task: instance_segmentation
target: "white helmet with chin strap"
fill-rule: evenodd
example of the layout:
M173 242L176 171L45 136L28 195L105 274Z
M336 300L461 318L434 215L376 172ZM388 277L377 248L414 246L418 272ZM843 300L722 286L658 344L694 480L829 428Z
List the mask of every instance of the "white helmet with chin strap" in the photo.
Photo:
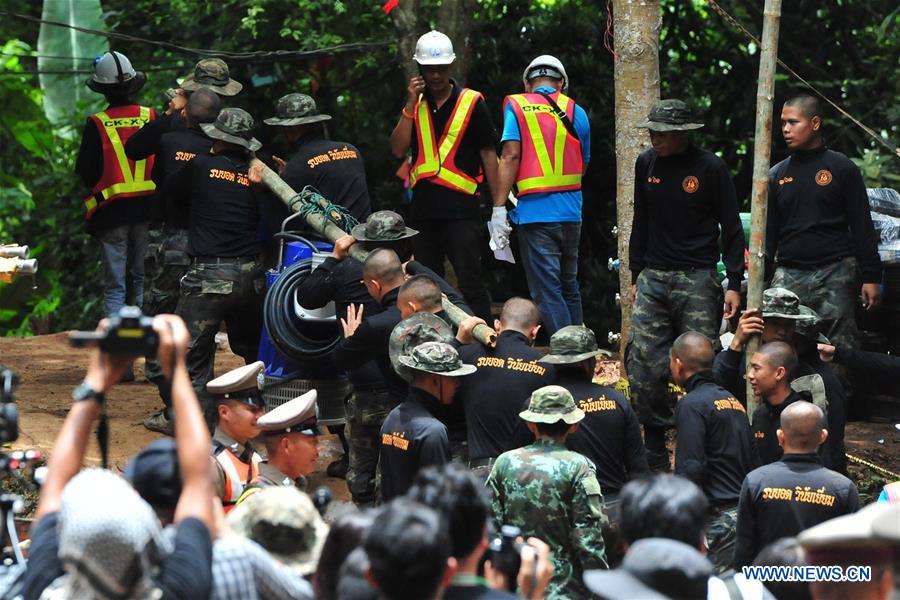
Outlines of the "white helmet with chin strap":
M540 77L548 77L562 80L562 91L567 92L569 85L569 79L562 63L555 57L551 55L542 55L533 59L526 68L523 73L523 83L527 84L531 80Z
M94 64L94 73L92 78L94 82L103 85L117 85L126 83L135 77L137 74L130 61L124 54L113 51L105 53L96 60Z
M423 35L418 39L413 59L420 65L450 65L455 59L455 55L450 38L444 34L437 31L433 30Z

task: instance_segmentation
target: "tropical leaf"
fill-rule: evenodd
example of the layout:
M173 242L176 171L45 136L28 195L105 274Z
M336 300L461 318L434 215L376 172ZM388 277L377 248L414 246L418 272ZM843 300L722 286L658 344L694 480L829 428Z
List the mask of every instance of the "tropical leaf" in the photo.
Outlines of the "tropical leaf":
M70 124L74 115L102 108L102 97L86 88L85 81L92 72L93 59L110 49L106 37L85 33L69 28L43 23L40 28L38 43L38 67L40 71L65 72L61 74L40 74L40 83L44 92L43 107L47 117L56 127ZM44 0L42 14L43 20L65 23L69 25L101 30L107 29L101 18L101 0Z

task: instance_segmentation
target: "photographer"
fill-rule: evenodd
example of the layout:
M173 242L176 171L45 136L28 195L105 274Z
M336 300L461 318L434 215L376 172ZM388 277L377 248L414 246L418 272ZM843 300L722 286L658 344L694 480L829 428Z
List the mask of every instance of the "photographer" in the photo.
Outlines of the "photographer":
M188 377L185 357L190 335L181 319L171 315L156 316L152 326L159 339L158 357L165 376L171 380L178 458L183 487L174 515L177 531L171 548L151 507L121 478L107 470L95 469L80 471L94 420L102 413L106 393L132 364L134 357L93 350L85 381L73 391L74 403L55 442L36 512L24 597L28 599L47 598L200 598L209 596L211 581L211 531L213 527L213 482L208 460L210 437ZM107 323L102 320L97 333L105 333Z
M451 539L451 553L457 562L457 571L443 595L444 600L466 600L470 599L497 600L517 597L503 591L510 588L508 577L516 578L513 586L523 598L542 599L554 569L549 561L550 546L535 538L530 538L527 545L519 545L520 566L517 574L504 573L499 564L499 558L491 559L490 553L484 569L486 578L478 577L478 568L489 547L488 531L489 505L481 483L462 465L451 463L438 467L430 467L419 472L406 497L435 508L447 524Z

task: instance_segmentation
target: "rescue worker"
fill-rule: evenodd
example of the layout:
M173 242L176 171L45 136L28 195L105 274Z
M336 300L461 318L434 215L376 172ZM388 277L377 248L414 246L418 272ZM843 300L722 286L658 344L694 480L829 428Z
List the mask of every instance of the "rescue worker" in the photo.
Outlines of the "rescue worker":
M410 80L401 116L391 135L391 151L398 158L410 157L409 187L411 195L410 222L423 234L413 239L413 251L417 259L440 276L444 276L444 258L448 258L458 278L459 288L476 315L486 320L490 319L490 298L483 278L481 265L484 227L481 217L479 188L484 176L492 190L497 184L496 132L488 109L481 93L458 85L450 76L450 66L455 59L452 43L446 35L432 30L418 39L413 59L419 66L420 74Z
M824 415L819 407L804 401L798 401L785 408L780 417L780 426L777 432L778 442L785 452L779 460L751 471L746 477L741 488L737 525L737 540L734 557L734 566L736 570L753 562L760 550L777 539L794 536L806 529L835 517L856 512L860 506L857 488L850 479L821 465L816 452L828 436Z
M316 402L317 398L316 390L312 390L274 408L257 419L256 425L261 431L266 450L266 459L260 463L256 476L251 479L235 503L239 505L249 497L267 487L278 486L294 486L297 479L312 474L318 455L318 435Z
M716 383L712 375L712 368L715 354L710 340L698 332L688 332L679 336L673 344L670 354L670 370L673 381L688 392L678 400L675 411L675 422L678 442L675 455L675 474L688 478L701 488L709 502L711 517L706 532L708 557L719 572L727 570L733 562L735 546L735 527L738 501L745 476L755 465L750 426L744 406L731 394Z
M464 363L476 366L476 373L462 380L457 397L465 411L468 446L468 465L480 480L485 481L496 459L504 452L526 445L532 441L532 436L519 414L534 391L551 383L555 372L552 365L537 364L543 354L532 346L541 326L540 313L534 303L524 298L511 298L504 305L494 327L498 334L496 345L492 348L479 343L468 344L460 348L459 353Z
M175 205L164 194L164 183L168 174L174 173L199 154L208 154L213 142L200 128L201 124L214 122L220 110L220 100L215 93L207 89L200 89L193 93L182 113L187 128L163 134L153 169L153 179L158 184L150 233L145 266L148 286L142 311L145 315L174 313L178 302L180 281L190 264L188 249L188 207ZM145 418L143 424L147 429L173 436L170 406L170 391L161 375L160 364L154 359L147 359L144 368L145 377L157 386L164 405L163 409Z
M844 440L848 401L847 392L833 366L821 360L817 348L817 344L830 342L822 333L823 322L813 310L805 306L801 306L801 312L808 315L809 319L796 322L794 335L791 342L797 354L799 363L797 375L791 383L792 388L799 392L808 391L812 397L812 401L825 412L830 437L823 446L822 459L825 466L846 475L847 467Z
M407 319L413 315L424 313L433 314L446 324L451 320L443 308L443 298L441 285L428 275L420 274L411 276L401 285L397 298L397 306L402 319ZM462 402L453 402L446 406L442 406L435 415L447 428L450 439L452 459L465 463L468 457L465 410ZM471 341L471 333L476 323L485 323L481 318L469 317L459 328L458 337ZM446 290L442 290L450 301L466 312L470 311L459 292L445 284ZM451 344L458 348L457 338L452 338Z
M230 371L210 381L205 387L216 403L217 424L212 437L212 460L216 474L216 491L227 513L233 508L248 484L258 476L261 458L249 442L262 432L257 420L265 413L266 405L262 395L265 365L261 360Z
M745 363L743 349L752 334L759 333L762 343L777 341L808 347L812 342L808 341L804 343L797 340L800 331L812 335L819 317L815 312L800 303L800 299L792 291L782 288L770 288L764 291L762 309L752 308L744 311L739 320L735 334L728 347L716 356L713 372L716 381L735 396L746 407ZM840 382L824 363L817 361L809 346L804 354L805 361L800 359L789 383L795 391L808 394L811 400L826 412L830 434L822 450L823 465L841 472L846 472L846 459L844 455L844 431L846 419L846 394Z
M358 242L369 251L379 247L394 249L399 256L409 257L409 239L418 233L407 226L400 215L392 211L378 211L352 230L352 235L336 241L331 254L297 285L297 300L306 308L322 308L330 302L335 302L335 312L339 316L348 314L348 306L363 307L363 314L369 319L384 310L381 304L370 294L363 283L363 264L349 256L349 247ZM348 377L353 386L353 392L346 404L348 449L347 484L354 502L358 505L369 505L375 502L375 478L380 442L380 428L391 407L387 386L378 363L373 359L379 349L374 344L366 350L372 353L354 358L352 367L336 358L335 362L347 370ZM344 329L339 326L339 333L343 336Z
M847 348L858 348L854 307L860 295L864 308L869 309L880 303L881 265L865 187L859 168L844 155L828 148L822 135L823 115L818 99L806 94L801 94L786 100L781 113L781 130L791 156L772 167L769 173L769 204L766 243L767 260L774 261L775 269L771 286L791 289L823 319L834 322L826 336Z
M888 382L896 382L900 375L900 357L879 353L860 351L834 344L830 342L825 343L819 342L817 348L821 360L826 363L834 363L844 365L849 369L865 377L874 379L885 385L889 385Z
M380 461L381 483L381 499L386 502L407 492L420 468L448 463L451 459L450 444L447 429L435 416L438 407L452 402L459 385L458 378L475 372L475 366L463 364L456 350L448 344L440 342L426 342L412 349L409 356L400 356L399 362L414 373L407 398L390 412L381 429L381 448Z
M590 160L590 126L585 110L567 95L570 82L562 63L553 56L543 55L533 59L523 73L525 93L508 96L504 101L504 124L498 186L493 186L492 243L497 249L506 246L510 232L505 205L511 190L518 196L518 204L508 217L516 226L521 258L531 296L540 309L545 329L550 336L562 327L583 323L582 305L577 277L577 268L582 216L582 177Z
M634 401L642 424L651 468L666 470L669 464L664 432L672 425L672 412L667 399L668 353L674 339L685 331L697 331L715 340L722 317L730 319L740 307L740 287L743 276L745 242L734 188L728 167L719 157L692 144L689 132L702 127L684 101L671 99L658 101L641 127L649 129L652 148L638 156L635 167L634 214L629 253L633 282L631 291L632 325L625 360ZM728 283L723 310L722 291L716 270L720 255L719 244L720 229Z
M197 156L183 168L167 178L164 192L171 197L175 205L189 205L189 253L193 261L181 281L181 293L176 313L184 319L191 334L188 361L190 375L198 395L212 375L215 358L215 335L224 320L231 349L249 364L256 358L262 324L263 265L259 259L262 246L259 237L259 226L265 209L264 200L251 189L247 173L251 153L262 146L251 134L254 119L242 109L227 108L222 110L214 123L200 126L214 140L210 153Z
M783 451L779 445L776 433L782 411L792 403L805 398L791 388L790 383L792 373L796 370L798 362L796 354L791 346L783 342L776 341L763 344L751 358L747 379L750 383L754 393L763 400L751 416L753 436L761 465L767 465L779 459Z
M265 124L280 127L285 144L294 154L287 162L273 155L273 159L278 163L280 177L298 193L306 186L312 186L329 201L342 207L360 223L371 214L371 204L366 182L364 163L360 151L349 143L323 139L321 124L332 119L330 115L319 113L313 98L305 94L291 93L280 98L276 106L276 116L264 120Z
M126 303L126 268L129 263L135 305L142 305L144 290L144 260L151 203L156 186L150 177L154 162L152 155L134 162L125 155L124 145L139 128L156 117L153 108L135 104L131 99L143 86L146 80L144 73L135 70L127 57L121 53L112 51L105 53L95 61L93 76L85 82L92 91L104 95L108 104L106 109L88 117L84 127L74 170L89 191L84 200L88 232L100 242L103 269L104 309L108 316L115 315ZM133 380L133 373L129 369L124 378Z
M567 390L573 397L577 406L585 415L578 428L566 439L566 447L589 458L596 466L597 478L603 490L605 514L616 516L619 491L629 480L650 473L637 417L624 395L616 389L592 382L598 356L607 352L599 349L593 331L582 325L570 325L559 330L551 336L549 353L537 362L556 366L555 384Z
M564 445L567 437L576 430L584 415L568 391L558 386L546 386L533 391L527 409L519 414L535 437L535 442L527 446L500 454L486 483L492 495L493 522L497 531L504 523L519 527L524 538L535 537L546 542L552 549L553 574L545 597L552 600L589 597L582 580L584 570L607 567L601 524L604 519L601 488L597 480L593 463L584 456L566 449Z
M197 62L192 73L184 77L181 88L177 89L168 104L165 113L140 129L125 144L125 154L132 160L144 159L158 152L161 138L165 133L186 129L187 125L183 118L182 112L187 104L188 98L192 92L204 88L211 90L221 97L233 97L242 90L242 84L230 77L228 64L220 58L206 58Z
M406 279L401 287L397 297L397 306L403 319L420 312L427 312L435 314L444 320L449 322L449 318L443 308L443 296L446 295L449 301L468 312L468 308L464 302L464 298L454 289L450 286L443 290L439 283L426 274L417 274Z

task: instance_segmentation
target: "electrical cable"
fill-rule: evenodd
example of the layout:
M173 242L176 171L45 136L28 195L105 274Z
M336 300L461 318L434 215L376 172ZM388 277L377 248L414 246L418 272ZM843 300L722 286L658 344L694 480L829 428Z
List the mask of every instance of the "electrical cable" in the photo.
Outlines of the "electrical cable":
M240 53L187 47L159 40L148 39L121 33L104 31L44 19L9 11L0 10L0 14L32 22L70 29L88 34L137 43L144 43L201 56L235 59L254 59L295 57L299 58L359 50L374 47L382 47L392 45L392 41L370 42L358 42L338 45L312 50L288 50L245 52Z
M296 301L296 288L312 272L312 256L298 261L285 268L274 281L266 294L263 312L264 326L272 342L280 352L289 358L297 360L306 360L325 357L333 351L340 338L332 323L323 325L301 320L294 311L294 305ZM317 250L313 243L299 235L288 232L281 232L274 236L280 239L289 239L301 242ZM322 329L321 338L309 330Z
M866 133L900 158L900 149L890 141L883 138L870 128L826 96L813 85L780 59L777 59L778 64L794 77L859 127ZM741 32L758 46L762 47L761 41L732 16L728 13L714 0L709 0L710 5L723 19Z

